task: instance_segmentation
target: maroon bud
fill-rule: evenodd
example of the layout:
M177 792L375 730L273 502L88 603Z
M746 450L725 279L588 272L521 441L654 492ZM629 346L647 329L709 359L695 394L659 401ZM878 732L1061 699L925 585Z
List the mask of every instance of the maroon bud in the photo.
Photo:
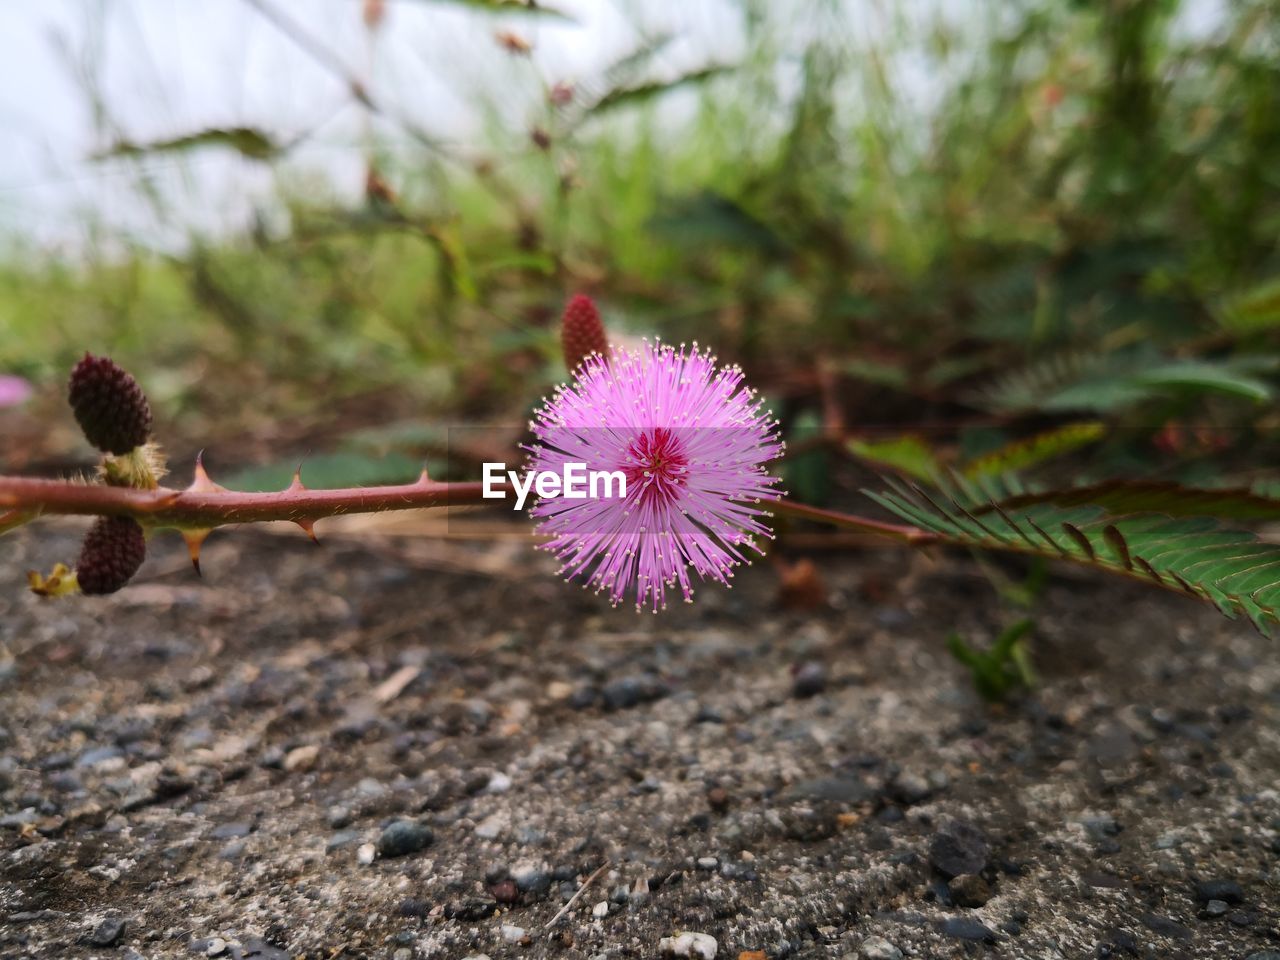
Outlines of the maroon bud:
M85 536L76 566L77 579L82 592L88 595L101 595L113 593L125 586L137 571L145 558L145 539L141 526L132 517L99 517Z
M101 451L112 454L123 455L146 443L150 437L152 417L148 401L135 379L107 357L95 357L87 353L73 370L69 382L68 398L76 419L88 441Z
M591 354L607 355L608 347L605 332L598 309L591 298L583 294L577 294L570 299L563 314L561 336L565 362L568 369L573 372Z

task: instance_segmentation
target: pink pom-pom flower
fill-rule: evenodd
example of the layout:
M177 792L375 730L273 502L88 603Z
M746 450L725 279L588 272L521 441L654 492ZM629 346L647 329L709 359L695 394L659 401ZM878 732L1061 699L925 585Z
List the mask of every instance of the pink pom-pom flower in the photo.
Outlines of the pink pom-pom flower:
M693 597L692 574L726 584L749 550L760 552L755 537L771 538L762 503L782 496L764 466L783 452L776 422L753 391L745 387L740 367L719 367L710 352L646 343L637 351L614 348L609 359L592 355L578 369L573 383L562 388L536 412L531 428L537 441L529 449L528 469L563 474L567 464L585 464L587 471L621 472L626 477L625 496L602 496L541 498L532 511L541 532L552 535L545 547L563 561L562 574L608 595L615 606L633 591L638 611L648 604L655 611L666 606L668 590L678 589L687 603Z

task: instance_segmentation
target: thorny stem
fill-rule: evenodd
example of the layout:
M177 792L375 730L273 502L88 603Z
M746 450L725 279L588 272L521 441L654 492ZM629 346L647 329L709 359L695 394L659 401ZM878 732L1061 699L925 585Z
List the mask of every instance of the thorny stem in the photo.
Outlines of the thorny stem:
M277 492L240 492L227 490L212 482L197 463L195 483L183 490L164 487L148 490L47 479L0 476L0 532L8 519L14 526L37 515L131 515L146 526L208 529L224 525L268 521L291 521L306 524L331 516L444 506L473 505L494 502L483 497L484 484L477 482L435 482L424 477L414 483L362 488L306 489L296 476L292 486ZM774 513L850 528L913 545L936 543L939 537L922 529L817 508L782 499L769 505Z
M886 522L814 507L801 503L784 499L771 504L770 508L774 513L806 519L878 535L912 545L925 545L939 542L941 538L935 534L917 527Z
M149 490L43 479L0 476L0 508L28 514L100 515L131 515L144 525L195 529L264 521L311 521L340 514L367 513L484 502L481 483L445 483L423 479L411 484L345 489L308 489L297 484L279 492L237 492L198 482L184 491L165 487Z

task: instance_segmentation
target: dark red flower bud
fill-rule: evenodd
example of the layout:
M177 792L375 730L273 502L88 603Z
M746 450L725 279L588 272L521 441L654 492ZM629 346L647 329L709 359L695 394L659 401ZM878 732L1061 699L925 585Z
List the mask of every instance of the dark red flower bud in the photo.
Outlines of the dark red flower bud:
M577 294L570 299L563 314L561 337L565 363L569 370L574 371L591 353L607 356L608 346L605 333L598 309L591 298L583 294Z
M132 517L99 517L85 536L76 566L77 579L82 592L88 595L101 595L113 593L125 586L138 570L145 558L145 539L141 526Z
M87 353L74 369L70 377L68 398L76 419L89 442L103 452L122 455L146 443L150 437L152 417L147 398L131 375L106 357L95 357Z

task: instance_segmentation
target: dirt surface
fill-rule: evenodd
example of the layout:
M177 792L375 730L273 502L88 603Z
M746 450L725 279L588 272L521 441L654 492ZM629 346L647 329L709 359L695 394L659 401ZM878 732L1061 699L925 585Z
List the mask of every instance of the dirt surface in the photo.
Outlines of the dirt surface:
M811 615L778 610L774 573L762 564L740 574L735 590L702 589L697 602L656 617L618 610L552 577L548 560L521 545L332 540L319 551L303 540L249 532L220 535L205 550L206 581L194 580L179 540L160 538L135 586L108 600L41 603L23 591L24 570L75 556L76 527L42 526L5 537L0 555L0 957L488 958L701 957L1095 957L1280 958L1280 662L1274 644L1184 599L1137 586L1058 578L1044 596L1033 641L1044 685L1025 703L995 711L982 705L942 643L951 628L985 640L1008 615L968 561L881 553L818 556L834 607Z

